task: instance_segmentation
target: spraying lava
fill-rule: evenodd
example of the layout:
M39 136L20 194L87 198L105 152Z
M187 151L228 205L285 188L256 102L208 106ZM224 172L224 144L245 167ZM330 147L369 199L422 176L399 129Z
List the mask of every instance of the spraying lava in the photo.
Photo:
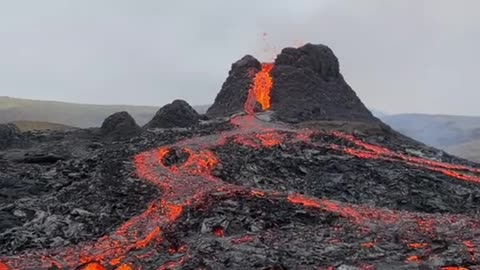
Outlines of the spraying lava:
M260 71L255 74L252 88L249 90L247 99L244 106L244 111L248 114L253 114L257 101L261 106L262 111L268 110L271 106L271 100L270 96L273 85L273 79L270 73L274 66L274 63L263 63Z

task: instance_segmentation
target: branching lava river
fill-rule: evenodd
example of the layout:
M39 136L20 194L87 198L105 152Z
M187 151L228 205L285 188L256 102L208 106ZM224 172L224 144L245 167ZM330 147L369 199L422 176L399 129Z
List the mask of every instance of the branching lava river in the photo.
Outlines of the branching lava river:
M429 258L433 248L431 243L417 240L427 238L442 230L468 229L472 232L478 230L480 222L476 217L460 214L445 214L440 216L431 214L401 211L344 203L327 199L309 197L298 193L285 193L273 190L262 190L226 183L211 173L220 163L212 148L220 146L228 142L257 150L298 143L314 146L320 143L312 141L312 136L330 136L347 141L355 147L330 144L325 147L339 154L352 156L359 159L379 160L405 164L445 175L457 181L464 181L480 185L480 169L464 166L445 163L399 153L380 146L367 143L351 135L339 132L320 132L306 129L296 130L277 124L267 123L257 119L253 114L252 97L265 110L270 107L269 91L272 86L272 79L268 76L273 64L264 64L262 70L257 75L245 108L247 115L234 117L231 121L238 128L220 134L194 138L167 145L136 155L134 161L138 176L158 188L161 192L160 198L152 202L146 211L122 224L116 231L99 239L75 246L44 250L30 250L14 256L0 258L0 270L27 269L80 269L91 270L114 269L122 270L139 269L151 269L144 266L146 262L161 261L154 269L179 269L192 258L188 245L173 245L165 238L164 231L177 222L187 209L195 209L200 205L212 205L205 203L214 194L222 194L223 198L254 198L289 204L315 212L326 212L342 217L358 230L359 236L372 225L384 228L401 226L405 233L398 235L407 247L412 251L412 255L402 259L406 265L416 265ZM473 264L479 259L477 247L480 243L480 235L466 236L460 233L455 237L443 240L456 245L461 245ZM232 239L232 243L240 245L251 243L256 236L246 235L238 238ZM380 237L375 240L362 243L361 247L366 250L373 249L383 241L388 241ZM168 162L170 156L179 152L186 157L178 162ZM217 237L224 237L225 233L222 227L215 227L211 233ZM456 265L444 265L442 270L467 269ZM366 261L360 268L365 269L375 269ZM335 269L334 266L322 265L317 269ZM295 136L285 136L283 132L295 133Z

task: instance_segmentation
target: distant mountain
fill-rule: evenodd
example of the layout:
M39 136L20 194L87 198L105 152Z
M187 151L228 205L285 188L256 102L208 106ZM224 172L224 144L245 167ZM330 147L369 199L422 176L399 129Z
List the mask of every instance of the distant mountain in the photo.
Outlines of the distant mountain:
M440 115L418 114L397 114L395 115L389 115L381 117L381 120L388 124L398 131L406 135L414 138L429 145L440 148L469 142L476 139L480 139L480 117L466 116Z
M450 153L470 160L480 162L480 139L478 139L466 143L450 146L445 148L446 151Z
M35 131L54 130L70 130L77 129L77 128L61 124L48 122L34 121L13 121L15 122L11 122L16 125L22 132L29 131Z
M388 114L382 111L376 109L368 108L375 117L380 118L387 116Z
M81 128L96 127L100 126L106 117L116 112L123 111L128 111L136 120L138 124L142 125L148 122L163 104L159 104L159 107L149 106L110 105L101 105L83 104L49 101L32 100L6 97L0 97L0 123L5 123L19 121L35 121L56 123ZM193 106L200 113L204 113L209 106Z
M469 159L480 162L480 117L468 116L440 115L418 114L398 114L390 115L380 116L381 120L389 125L396 130L406 135L424 143L446 151L453 154Z

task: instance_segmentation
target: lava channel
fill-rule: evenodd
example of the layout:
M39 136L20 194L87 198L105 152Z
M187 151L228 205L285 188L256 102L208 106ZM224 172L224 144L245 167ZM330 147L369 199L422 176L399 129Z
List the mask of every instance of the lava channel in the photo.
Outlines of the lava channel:
M248 114L254 114L256 104L259 103L261 107L262 111L270 109L271 105L271 92L273 85L273 79L270 73L274 66L274 63L262 63L261 70L255 74L252 88L249 89L247 99L244 105L244 111Z
M212 170L218 165L218 161L211 149L225 142L227 136L232 137L235 143L258 149L272 147L286 143L294 143L290 139L273 129L264 130L262 126L253 127L251 122L247 127L240 126L242 117L231 120L239 125L237 129L213 136L198 137L148 151L135 156L134 161L138 176L161 190L162 197L150 203L146 211L125 222L112 233L96 240L75 246L41 250L29 250L17 255L0 258L0 270L27 269L78 269L91 270L114 269L121 270L142 269L145 262L155 260L156 269L170 269L180 267L188 261L190 257L188 245L178 250L184 255L170 260L171 248L165 247L163 232L166 227L174 224L186 209L203 203L209 195L218 192L223 192L233 196L250 196L268 199L279 198L288 203L319 211L334 213L347 219L353 224L376 224L384 226L401 222L411 227L411 231L421 235L428 235L440 228L444 229L459 221L467 227L476 230L479 226L479 220L464 215L445 215L440 219L433 215L405 212L344 203L326 199L311 198L298 194L283 194L273 191L251 189L226 183L212 175ZM397 162L402 162L438 172L459 180L480 183L480 177L473 175L480 173L479 169L451 164L400 154L385 148L366 143L352 136L338 132L329 134L352 142L362 149L355 149L337 145L329 146L333 149L358 158L387 160ZM273 82L269 74L274 65L264 64L261 71L255 76L255 82L244 110L253 113L254 106L253 98L262 105L262 109L268 109L270 105L270 92ZM172 154L174 148L182 150L189 157L181 164L165 164L166 157ZM466 250L473 258L477 252L475 243L479 243L480 239L462 239L450 239L464 245ZM315 132L307 130L297 131L296 140L307 144L316 145L310 139ZM423 256L413 254L405 259L405 263L417 265ZM428 245L412 242L407 244L409 248L416 250L428 249ZM373 248L377 242L364 243L364 248ZM215 234L223 237L223 230L218 229ZM252 129L258 130L253 133L246 133ZM238 241L251 241L243 239Z

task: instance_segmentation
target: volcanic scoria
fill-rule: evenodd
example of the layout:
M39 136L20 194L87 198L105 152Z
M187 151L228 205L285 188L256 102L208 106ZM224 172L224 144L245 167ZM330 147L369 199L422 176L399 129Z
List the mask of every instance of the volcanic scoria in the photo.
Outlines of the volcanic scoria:
M398 133L372 116L340 74L338 60L327 46L308 44L299 48L285 48L272 63L261 63L251 56L246 56L234 64L214 103L205 116L198 116L183 103L177 102L160 111L143 131L124 113L111 117L102 128L56 132L32 132L20 134L15 129L7 132L12 139L1 141L5 150L0 153L0 269L158 269L479 269L480 221L480 165L447 154L419 143ZM182 129L168 129L169 120ZM188 117L181 118L184 111L188 111Z

